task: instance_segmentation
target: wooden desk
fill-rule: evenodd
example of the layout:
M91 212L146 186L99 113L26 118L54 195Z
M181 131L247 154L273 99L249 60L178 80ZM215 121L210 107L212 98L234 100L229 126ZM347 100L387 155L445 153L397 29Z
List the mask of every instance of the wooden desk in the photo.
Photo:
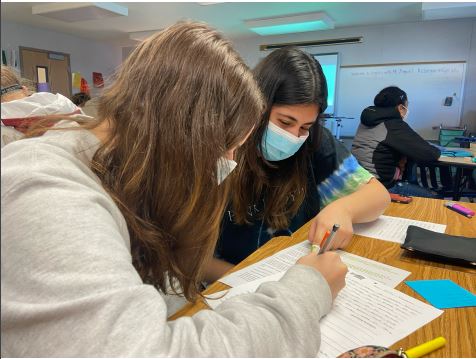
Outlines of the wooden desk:
M476 163L472 162L472 158L470 157L458 157L444 156L440 156L438 160L439 162L451 165L462 165L465 167L472 167L476 168ZM464 148L454 147L456 148L451 147L447 148L448 150L461 151L466 151L471 152L473 157L476 157L476 146L475 144L471 144L470 148Z
M443 264L420 259L400 248L399 244L355 235L352 243L346 250L352 253L412 272L407 280L436 279L449 279L476 294L476 269ZM445 309L441 316L395 344L392 348L410 348L439 336L444 336L447 341L446 346L428 355L428 357L476 357L476 307L465 308ZM393 202L385 212L386 215L439 223L447 224L446 233L471 237L476 237L476 217L470 219L449 210L443 206L444 201L420 198L414 198L412 203L406 205ZM231 270L235 271L265 258L278 251L307 239L310 222L301 228L290 237L278 237L273 239ZM198 311L208 307L201 301L193 305L188 304L170 319L175 319L181 316L192 315ZM402 282L396 289L425 302L427 302ZM204 294L220 291L229 287L217 281L207 289ZM464 205L476 211L476 204L464 203Z
M470 167L468 168L474 167L476 170L476 163L472 162L472 158L470 157L456 157L440 156L438 160L438 162L440 162L444 164L453 165L461 165L465 167Z
M472 157L458 157L440 156L438 160L439 164L443 164L447 166L455 168L455 173L453 179L453 200L459 201L462 195L463 172L464 169L476 169L476 163L472 161ZM461 150L468 151L472 153L473 157L476 157L476 145L472 143L470 148L447 148L450 150Z

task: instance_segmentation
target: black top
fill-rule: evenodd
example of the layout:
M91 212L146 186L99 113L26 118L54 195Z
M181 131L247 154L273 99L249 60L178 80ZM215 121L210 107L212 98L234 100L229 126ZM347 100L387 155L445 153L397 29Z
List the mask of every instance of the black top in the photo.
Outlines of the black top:
M361 184L367 182L372 176L360 166L357 161L341 143L336 140L327 129L323 128L323 132L319 149L314 153L309 162L308 181L308 193L296 216L291 219L289 227L284 230L274 231L259 217L259 213L263 210L265 198L258 203L250 204L249 209L249 219L252 223L248 225L239 225L233 222L233 212L229 207L226 211L222 223L222 229L215 253L217 257L234 264L238 263L244 259L275 236L290 235L318 214L321 208L336 199L353 192Z

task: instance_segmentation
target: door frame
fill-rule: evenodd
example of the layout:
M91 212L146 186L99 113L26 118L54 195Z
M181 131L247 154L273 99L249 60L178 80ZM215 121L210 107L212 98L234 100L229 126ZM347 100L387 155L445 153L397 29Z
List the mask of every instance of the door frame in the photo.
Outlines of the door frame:
M45 53L48 54L52 53L54 54L58 54L66 57L67 59L68 73L68 80L70 93L73 94L72 87L72 77L70 61L70 54L57 51L53 51L35 48L20 46L19 45L20 64L21 76L23 77L24 72L23 61L23 50L27 50Z

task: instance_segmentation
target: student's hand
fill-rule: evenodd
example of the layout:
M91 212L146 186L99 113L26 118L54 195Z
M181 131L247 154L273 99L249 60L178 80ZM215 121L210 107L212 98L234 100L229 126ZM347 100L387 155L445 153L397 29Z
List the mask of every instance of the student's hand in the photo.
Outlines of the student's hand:
M335 252L326 252L317 256L315 252L300 258L297 262L297 264L307 265L314 268L319 271L328 283L332 294L332 298L335 299L339 292L345 285L345 277L348 270L347 266L342 261L339 255Z
M325 207L314 219L309 230L309 241L314 244L320 245L322 239L327 231L331 231L334 224L339 224L340 227L335 236L330 247L326 250L345 248L350 243L353 234L352 217L347 211L345 207L336 202L334 202Z

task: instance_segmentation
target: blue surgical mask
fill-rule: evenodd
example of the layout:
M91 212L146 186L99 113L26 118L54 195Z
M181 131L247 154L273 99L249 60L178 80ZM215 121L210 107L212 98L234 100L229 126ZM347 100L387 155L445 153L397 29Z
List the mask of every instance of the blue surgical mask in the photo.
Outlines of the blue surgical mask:
M225 179L233 170L237 165L237 162L228 159L224 157L220 157L217 162L217 177L218 185L220 185Z
M269 161L280 161L288 158L294 155L301 147L308 137L309 135L297 137L276 125L272 122L270 120L262 140L262 150L264 158Z

